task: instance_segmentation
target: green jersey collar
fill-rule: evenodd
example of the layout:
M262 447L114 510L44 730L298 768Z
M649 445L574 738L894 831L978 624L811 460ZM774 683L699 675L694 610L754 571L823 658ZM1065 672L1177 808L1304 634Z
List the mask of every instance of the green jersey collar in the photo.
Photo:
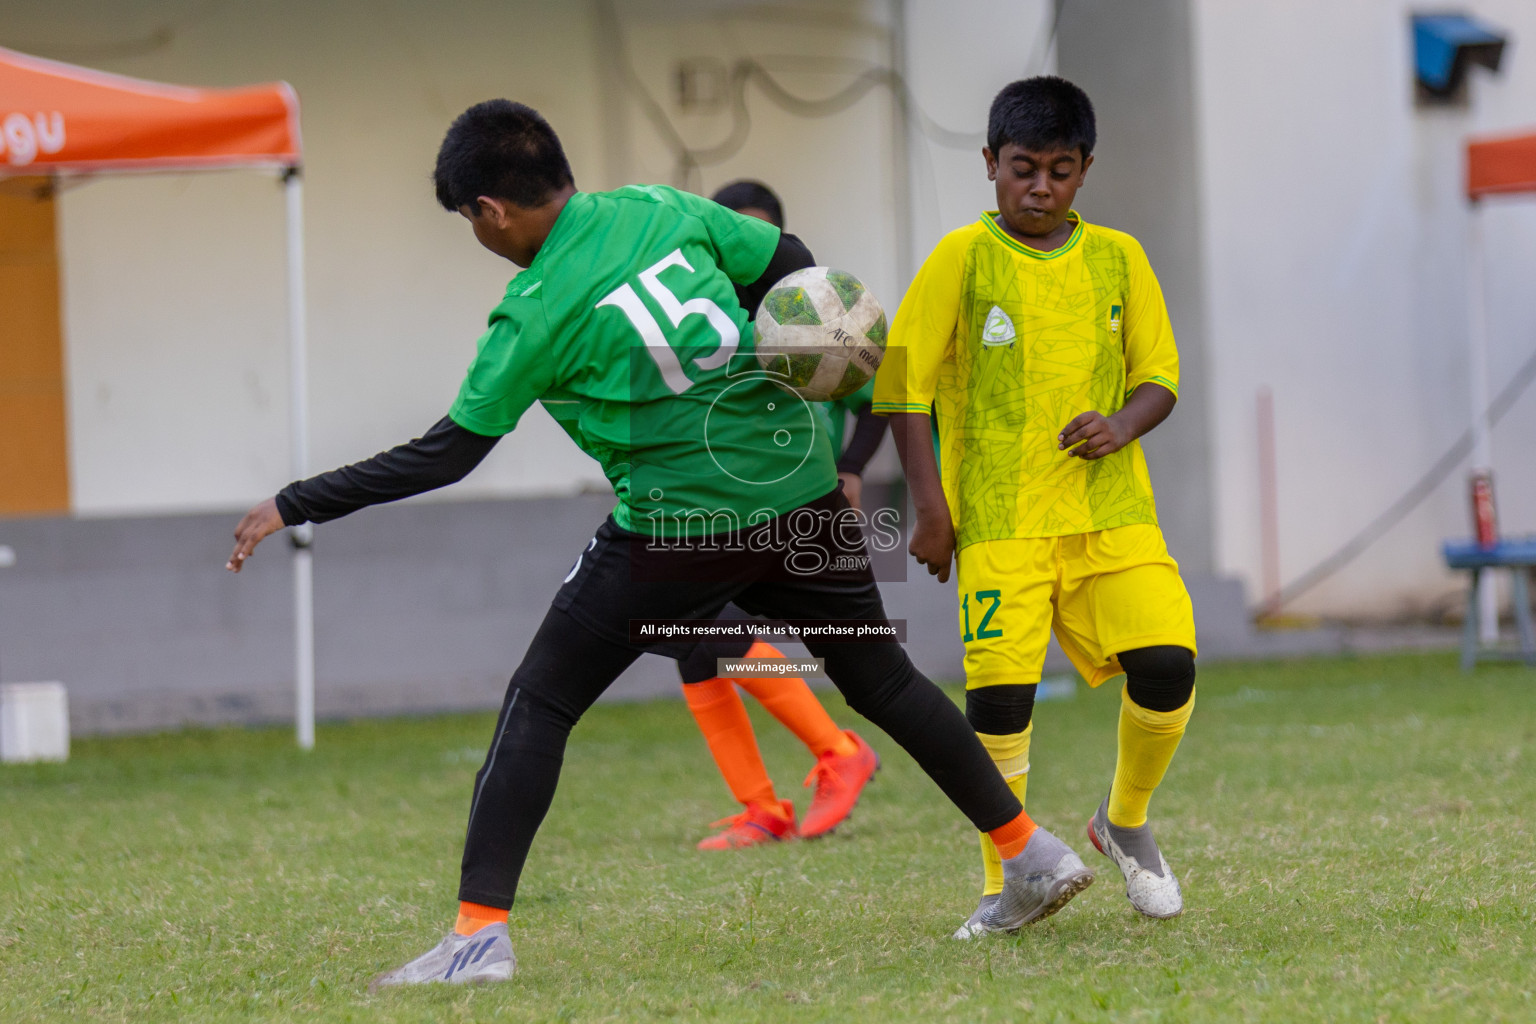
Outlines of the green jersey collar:
M556 220L538 253L527 269L531 270L542 265L546 254L559 247L580 222L586 219L591 198L589 194L577 191L571 195Z
M1050 260L1055 259L1073 250L1079 242L1084 232L1084 222L1075 210L1069 212L1069 217L1075 222L1075 226L1067 241L1054 250L1047 252L1034 249L1016 240L997 224L998 211L984 211L982 222L996 238L1015 251L1039 260Z

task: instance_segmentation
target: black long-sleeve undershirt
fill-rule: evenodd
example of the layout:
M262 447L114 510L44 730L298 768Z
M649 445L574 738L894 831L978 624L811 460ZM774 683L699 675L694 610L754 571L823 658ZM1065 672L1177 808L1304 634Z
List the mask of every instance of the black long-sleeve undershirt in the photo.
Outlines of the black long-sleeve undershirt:
M452 484L466 477L485 457L500 438L477 434L444 417L422 436L363 461L288 484L275 498L285 525L292 526L306 522L323 523L370 505L394 501Z
M747 312L749 320L755 319L758 308L766 294L781 279L794 271L815 266L815 259L803 241L792 233L782 233L774 254L758 279L749 285L736 285L735 290L739 304Z
M857 413L852 436L837 463L837 472L862 476L864 470L883 440L888 422L887 418L873 413L871 403L865 403Z
M284 525L295 526L305 522L324 523L368 506L395 501L455 483L467 476L486 456L500 438L477 434L444 417L422 436L368 459L286 485L275 498ZM782 234L769 264L755 283L735 286L742 305L752 316L769 289L789 272L814 265L814 259L802 241L792 234Z

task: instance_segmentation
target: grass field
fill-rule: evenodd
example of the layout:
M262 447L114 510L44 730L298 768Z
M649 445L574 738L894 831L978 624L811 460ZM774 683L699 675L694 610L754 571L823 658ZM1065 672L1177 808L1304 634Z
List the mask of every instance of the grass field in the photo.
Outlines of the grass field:
M637 1020L941 1021L1536 1020L1536 763L1536 671L1488 666L1469 678L1438 654L1203 668L1193 726L1152 812L1164 850L1182 877L1189 910L1175 922L1142 921L1129 909L1113 868L1091 851L1082 830L1112 771L1116 695L1101 691L1038 706L1029 810L1083 853L1100 880L1059 915L1018 935L964 944L948 939L979 891L974 832L884 735L869 735L886 764L849 825L826 840L706 856L691 849L709 821L733 809L680 700L597 707L574 733L557 802L535 845L512 923L519 968L512 983L470 990L441 987L368 996L368 979L435 944L450 922L468 790L494 723L490 715L324 725L312 755L297 753L286 730L223 730L77 742L69 764L0 769L0 1021L302 1020L306 1021ZM756 719L774 778L795 796L809 759L781 729ZM832 696L835 717L852 725L855 718Z

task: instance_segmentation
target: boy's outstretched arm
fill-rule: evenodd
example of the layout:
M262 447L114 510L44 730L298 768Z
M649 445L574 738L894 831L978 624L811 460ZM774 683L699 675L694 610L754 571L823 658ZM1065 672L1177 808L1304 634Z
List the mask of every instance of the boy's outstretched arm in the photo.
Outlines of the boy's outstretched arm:
M248 511L235 530L236 544L225 568L237 574L261 540L284 527L335 519L367 506L398 500L459 481L481 462L500 437L476 434L445 417L420 437L360 462L290 484L281 491Z
M1137 387L1120 410L1107 417L1096 411L1085 412L1072 419L1058 436L1058 449L1069 451L1067 455L1092 460L1109 455L1149 432L1163 421L1174 408L1176 397L1172 391L1155 383L1147 382Z
M955 543L955 535L933 448L931 417L926 413L903 412L890 414L891 427L916 513L909 544L909 553L942 582L948 582Z

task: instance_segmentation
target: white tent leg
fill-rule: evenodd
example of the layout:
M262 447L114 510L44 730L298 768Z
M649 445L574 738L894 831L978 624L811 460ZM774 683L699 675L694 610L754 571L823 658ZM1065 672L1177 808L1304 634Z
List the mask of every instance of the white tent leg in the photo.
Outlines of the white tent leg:
M1492 472L1493 462L1491 424L1488 420L1489 394L1489 366L1483 231L1481 202L1475 200L1470 204L1467 253L1469 372L1473 436L1472 469ZM1498 641L1498 607L1494 572L1485 572L1480 574L1477 598L1480 640L1487 645Z
M296 659L296 736L299 747L305 750L313 749L314 743L315 693L314 684L313 563L312 551L306 546L295 550L294 560ZM311 530L307 524L297 529L307 533Z
M287 219L287 265L291 432L291 473L296 480L307 476L308 423L307 418L307 350L303 239L302 181L298 168L290 168L284 175ZM312 540L312 527L306 524L290 531L294 547L295 679L296 740L301 750L314 748L315 681Z

